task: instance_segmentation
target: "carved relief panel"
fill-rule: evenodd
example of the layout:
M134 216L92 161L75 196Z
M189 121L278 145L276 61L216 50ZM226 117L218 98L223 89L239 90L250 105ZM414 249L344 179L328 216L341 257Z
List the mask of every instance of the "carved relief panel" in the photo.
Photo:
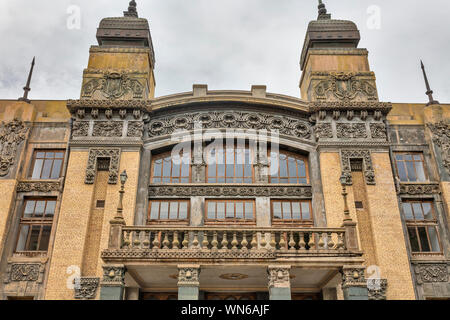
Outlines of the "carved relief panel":
M27 137L28 129L23 121L17 119L4 123L3 121L0 126L0 177L5 177L10 173L11 169L15 164L17 159L18 153L19 148L21 144Z

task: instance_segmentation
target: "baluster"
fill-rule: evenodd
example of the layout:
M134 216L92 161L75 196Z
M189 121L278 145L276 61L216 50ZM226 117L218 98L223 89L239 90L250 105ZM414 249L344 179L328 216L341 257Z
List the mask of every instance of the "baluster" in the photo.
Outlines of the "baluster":
M125 231L124 241L123 242L123 246L126 248L130 248L130 231Z
M207 250L209 245L208 234L207 230L206 232L205 230L203 233L202 249L203 249Z
M184 238L182 242L183 248L184 249L188 249L189 245L189 231L185 231L184 234Z
M227 232L225 231L223 234L223 238L221 244L222 248L220 249L224 250L227 250L228 248Z
M270 242L270 246L271 250L276 250L276 241L275 234L276 233L272 232L270 234L271 239Z
M144 234L143 248L146 249L148 249L150 246L150 242L149 238L150 234L150 231L145 231Z
M324 249L325 245L324 239L325 233L318 233L319 239L318 247L319 250Z
M288 244L289 246L289 250L294 251L296 250L295 245L296 247L296 242L295 242L293 233L291 230L290 235L290 239Z
M338 235L338 240L337 249L342 250L346 249L345 248L344 238L344 234L343 232L339 232Z
M252 231L251 249L252 250L256 250L258 249L257 234L255 231Z
M158 250L160 245L159 236L160 232L155 232L155 236L152 245L153 243L153 250Z
M333 240L332 234L333 233L329 232L327 238L327 245L329 250L335 249L334 248L335 244Z
M194 248L198 248L199 243L198 236L198 231L194 231L194 238L192 244Z
M139 248L141 243L140 236L141 238L141 231L135 231L135 238L133 242L133 247L135 248Z
M267 242L265 236L265 232L261 232L261 239L260 244L262 248L266 248L267 244Z
M232 250L237 250L237 246L238 244L236 232L235 230L233 233L233 238L231 244L232 246Z
M163 249L169 249L170 242L169 239L169 231L164 231Z
M309 242L308 244L310 248L308 249L311 250L315 250L316 248L316 234L314 232L310 232L309 235Z
M246 237L246 233L244 230L243 234L243 238L241 242L241 248L243 251L247 251L248 249L248 242Z
M178 231L174 231L172 246L172 249L179 249L179 245L180 243L178 237Z
M218 251L218 244L217 235L217 231L214 231L213 235L213 239L211 243L212 245L212 250L216 251L217 249Z
M286 233L282 232L280 232L279 248L283 251L286 250L286 243L285 239Z
M299 250L306 250L306 246L305 239L304 240L305 234L302 232L300 232L299 235Z

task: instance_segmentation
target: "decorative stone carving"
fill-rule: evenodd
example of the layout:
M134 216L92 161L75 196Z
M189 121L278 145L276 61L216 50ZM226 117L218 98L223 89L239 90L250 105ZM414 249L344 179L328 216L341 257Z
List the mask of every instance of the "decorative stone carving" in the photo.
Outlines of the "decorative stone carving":
M122 72L110 72L108 71L103 73L103 78L94 79L90 80L83 85L81 94L82 98L92 98L95 92L99 92L107 99L118 99L126 95L130 94L133 99L142 99L144 94L144 86L136 78L131 78L129 74Z
M328 78L319 82L314 88L315 98L321 100L326 100L330 94L336 99L343 101L350 101L356 99L361 94L368 100L378 100L377 91L375 87L366 80L357 79L355 73L333 72L329 74Z
M364 112L365 113L369 111L374 112L378 111L385 115L389 113L392 108L392 104L390 103L374 101L319 101L311 102L309 108L311 112L327 111L331 111L335 110L348 112L348 110L359 111L361 120L363 120L360 113Z
M365 123L338 123L336 124L337 132L337 137L340 138L367 138L367 132L366 128Z
M73 124L72 133L73 137L84 137L88 136L89 130L89 122L87 121L75 121Z
M398 192L399 194L408 195L425 195L440 194L441 192L439 185L439 184L435 183L431 184L415 184L399 183Z
M76 279L76 284L74 289L75 291L75 299L94 299L96 296L97 290L100 282L100 278L96 277L82 277L78 279L78 284Z
M332 126L331 123L318 123L314 129L316 138L318 140L325 138L333 138Z
M386 294L387 288L388 282L387 284L387 279L368 279L367 282L368 292L368 296L369 300L386 300Z
M127 136L130 137L137 137L141 138L143 136L144 128L144 123L141 121L130 121L128 124L128 129Z
M428 128L429 127L433 135L433 141L441 150L441 156L443 164L447 172L450 176L450 122L441 121L441 122L434 124L428 124Z
M83 99L79 100L67 100L67 106L71 113L78 113L78 110L85 108L110 109L116 110L117 109L134 109L143 111L149 109L151 105L151 100L100 100Z
M38 282L40 279L40 275L43 271L43 265L36 263L14 263L10 265L9 278L7 282L12 281L17 281Z
M40 192L44 193L57 192L61 191L61 182L59 181L21 181L20 183L19 181L17 188L17 192Z
M372 163L371 154L369 150L341 150L341 158L342 174L346 179L346 185L352 185L351 165L350 160L353 159L359 159L363 160L363 168L364 176L366 184L371 185L376 185L375 179L375 175L374 170Z
M26 138L28 132L28 128L26 127L24 122L17 119L11 121L6 123L2 122L0 128L0 177L3 177L9 174L10 168L14 165L17 154L17 151L20 145Z
M123 127L123 122L121 121L99 121L94 123L93 136L96 137L122 137Z
M263 113L245 112L196 112L198 113L176 115L162 118L156 118L149 122L149 137L153 137L172 134L176 130L194 130L194 122L201 122L203 129L218 128L256 129L279 130L279 133L303 139L311 139L311 128L307 121L296 119L291 117L275 115Z
M126 269L124 265L104 265L103 268L103 278L101 284L103 286L123 286L125 283L125 275Z
M182 266L178 266L179 275L178 276L178 286L199 286L200 265L182 265Z
M121 149L116 149L90 149L86 173L85 184L93 184L96 176L97 164L98 158L110 158L109 177L108 184L116 184L118 180Z
M290 271L291 267L289 266L283 266L279 265L281 266L268 266L268 279L269 283L268 287L271 288L289 288L290 286Z
M386 127L384 123L371 123L370 126L371 135L373 139L387 139L387 134Z
M149 185L149 196L152 197L179 197L202 196L221 196L244 197L258 197L262 196L267 197L285 197L308 198L312 198L312 190L311 186L257 186L253 185L245 186L219 186L197 185L178 185L174 186L160 185Z
M449 279L448 268L447 264L433 264L429 263L427 264L419 264L415 266L415 271L417 275L417 282L420 284L424 283L447 282Z
M342 274L342 287L344 288L348 287L359 286L366 287L367 285L364 272L364 267L355 267L351 266L349 267L344 267L341 272Z

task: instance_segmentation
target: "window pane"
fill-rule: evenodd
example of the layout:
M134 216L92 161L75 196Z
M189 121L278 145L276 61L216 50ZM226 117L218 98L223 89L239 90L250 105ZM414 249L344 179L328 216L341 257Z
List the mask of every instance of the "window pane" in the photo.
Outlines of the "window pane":
M431 203L427 202L423 202L422 204L424 215L425 220L434 220Z
M187 219L188 207L188 202L180 202L179 207L179 219L183 219L181 220Z
M49 179L50 177L51 171L53 160L45 160L42 172L41 179Z
M285 161L280 160L280 177L287 177L287 162Z
M244 219L244 204L241 202L237 202L236 205L236 218L239 219Z
M35 216L39 217L43 216L45 208L46 201L37 201L36 203L35 212Z
M178 160L174 160L173 164L172 173L172 177L180 177L181 173L181 158L176 159Z
M254 211L253 202L246 202L245 205L245 218L249 220L253 220L254 218Z
M403 203L403 209L406 221L407 220L414 220L414 218L412 210L411 203Z
M296 162L294 158L289 158L288 165L288 169L289 177L297 177L297 171Z
M38 243L41 226L31 226L31 232L28 248L26 248L26 251L36 251L38 248Z
M39 251L47 251L49 243L51 230L51 226L43 226L42 234L41 237L39 245Z
M169 204L168 202L161 202L160 213L160 219L165 220L169 219L168 218Z
M58 179L60 177L62 162L62 160L54 160L51 176L50 178L53 179Z
M26 249L25 248L29 230L30 226L28 225L22 225L21 227L18 241L16 251L26 251Z
M413 252L419 252L420 250L415 227L409 227L408 230L408 232L410 240L411 248Z
M44 156L48 159L53 159L55 155L54 152L46 152L46 156Z
M217 219L225 219L225 203L221 202L217 203Z
M172 163L171 158L165 158L163 164L163 177L170 177L171 171L171 165Z
M52 217L54 215L55 211L56 202L54 201L47 201L47 203L45 211L45 216L48 217L46 216Z
M417 180L420 181L424 181L426 180L425 175L423 164L422 162L415 162L416 169L417 175Z
M405 156L404 154L404 159L407 161L412 161L413 159L411 154L406 154Z
M55 158L58 159L63 159L64 157L64 152L55 152Z
M441 251L440 248L438 235L436 229L436 227L428 227L428 233L431 244L432 251L435 252L439 252Z
M417 227L418 231L422 252L430 252L430 248L427 236L426 228L424 227Z
M231 202L232 203L227 203L226 206L226 217L229 218L234 218L235 216L234 210L234 206L235 204Z
M308 202L302 202L302 216L303 220L311 220L311 212L310 203Z
M208 202L207 214L207 218L210 219L215 219L216 217L215 213L216 207L216 203L214 202Z
M298 165L299 175L301 177L306 177L306 166L304 161L300 160L297 161Z
M419 203L412 203L413 207L414 215L416 220L424 220L424 218L421 204Z
M178 217L178 202L170 202L170 208L169 219L177 219Z
M403 181L408 181L408 177L407 176L405 167L404 162L402 162L398 161L397 163L398 175L400 180Z
M282 204L283 214L283 218L284 220L288 220L292 219L291 210L291 204L288 202L283 202Z
M158 219L158 215L160 203L158 202L152 202L151 204L151 208L150 219L152 220L156 220Z
M45 158L45 152L37 152L36 157L39 158Z
M273 215L274 219L282 219L281 208L281 202L273 202Z
M41 159L37 159L35 162L33 171L32 175L32 179L40 179L43 164L43 160Z
M190 161L190 157L183 157L182 159L181 174L182 177L189 177L189 171Z
M408 161L407 160L406 164L408 175L409 181L417 181L417 179L413 163L414 162Z
M300 203L298 202L293 202L292 205L292 216L294 220L301 220L301 212Z
M161 177L162 164L162 160L161 159L154 161L153 176L156 177Z
M29 201L26 201L26 204L24 212L24 217L31 217L33 214L34 213L35 201L31 200L27 200Z

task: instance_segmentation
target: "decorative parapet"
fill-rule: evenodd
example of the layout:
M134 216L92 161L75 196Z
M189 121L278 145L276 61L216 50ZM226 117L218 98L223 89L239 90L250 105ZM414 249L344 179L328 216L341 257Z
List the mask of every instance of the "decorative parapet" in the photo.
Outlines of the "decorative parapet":
M95 179L97 168L97 163L99 158L105 158L109 159L109 177L108 184L116 184L118 180L121 149L103 149L89 149L89 156L87 165L85 183L88 184L93 184Z
M149 197L179 197L202 196L209 196L213 197L218 196L249 197L256 197L260 196L271 197L287 197L312 198L312 186L294 186L290 185L276 186L255 186L254 184L247 186L238 185L234 186L189 185L157 185L153 184L149 186Z
M290 288L290 272L291 266L283 265L270 265L272 266L268 266L267 273L268 271L268 287L271 288Z
M2 122L0 128L0 177L5 177L10 173L10 169L14 166L17 156L19 146L26 138L29 130L23 121L15 119L6 123Z
M100 278L96 277L79 277L81 278L76 279L75 288L74 286L75 293L74 299L95 299L99 285L100 281Z
M399 183L397 189L398 194L401 195L429 195L438 194L442 193L440 188L439 183Z
M429 283L443 282L445 283L449 281L449 268L447 263L423 263L419 264L415 264L414 268L416 275L416 280L418 284Z
M33 181L29 180L31 181L20 181L17 186L17 192L21 193L34 192L48 193L53 192L61 192L62 190L62 180L52 181Z

